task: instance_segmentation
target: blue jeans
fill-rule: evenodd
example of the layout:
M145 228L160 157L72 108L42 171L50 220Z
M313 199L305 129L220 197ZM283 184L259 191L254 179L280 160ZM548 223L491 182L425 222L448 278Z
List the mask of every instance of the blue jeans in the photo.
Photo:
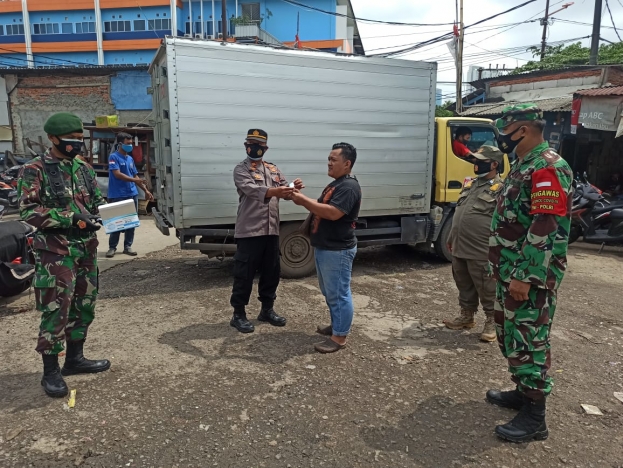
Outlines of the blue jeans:
M346 250L333 251L315 248L315 260L319 285L330 311L333 336L347 336L350 331L353 319L354 309L350 285L351 281L352 264L356 254L357 247Z
M124 230L111 233L109 239L109 249L116 249L119 243L120 237L121 232L124 232L124 250L128 249L132 246L134 238L135 228ZM110 203L126 200L133 199L134 201L137 212L138 212L138 195L133 197L109 198L108 201Z

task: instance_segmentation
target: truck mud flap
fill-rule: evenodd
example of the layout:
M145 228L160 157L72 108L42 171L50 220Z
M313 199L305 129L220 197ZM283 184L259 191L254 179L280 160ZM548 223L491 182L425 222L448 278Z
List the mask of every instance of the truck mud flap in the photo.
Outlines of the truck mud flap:
M169 236L170 234L169 226L167 224L164 218L160 212L158 211L156 207L152 207L152 215L153 215L156 226L160 232L164 235Z

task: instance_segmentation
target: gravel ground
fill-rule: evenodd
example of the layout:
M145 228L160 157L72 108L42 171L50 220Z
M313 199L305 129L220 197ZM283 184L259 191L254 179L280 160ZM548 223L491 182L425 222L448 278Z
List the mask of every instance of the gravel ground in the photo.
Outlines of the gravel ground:
M468 332L447 331L440 322L457 314L457 294L448 264L405 247L361 249L355 262L353 285L357 315L348 348L330 356L313 352L316 325L328 323L328 313L314 277L282 281L276 308L289 319L285 329L258 324L255 334L241 335L229 326L232 260L221 263L174 247L103 272L97 316L86 347L87 357L112 359L112 370L98 375L68 377L69 388L78 390L75 408L69 409L65 399L49 399L40 388L40 359L34 351L38 318L29 295L0 310L1 355L0 376L0 467L210 467L516 467L623 467L623 405L612 393L623 392L623 309L621 305L623 251L611 247L599 256L595 248L577 244L570 249L570 269L560 291L552 341L555 390L548 402L549 440L522 445L501 442L493 435L493 427L512 418L514 413L484 403L486 389L512 386L497 345L477 341L484 317L480 311L478 327ZM580 404L597 405L604 415L585 415Z

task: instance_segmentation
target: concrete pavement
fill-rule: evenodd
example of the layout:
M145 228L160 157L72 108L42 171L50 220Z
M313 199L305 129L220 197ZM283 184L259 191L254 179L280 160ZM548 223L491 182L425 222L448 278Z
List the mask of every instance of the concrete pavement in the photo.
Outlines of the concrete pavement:
M178 244L179 240L174 235L174 229L171 236L164 236L156 227L153 217L149 216L140 216L141 225L136 230L132 249L138 253L137 257L132 257L122 254L123 246L124 234L121 234L119 243L116 255L111 259L106 258L105 255L108 249L108 235L104 233L103 229L98 230L98 238L100 243L98 253L98 261L100 273L114 266L122 264L137 258L141 258L150 253L162 250L169 246Z

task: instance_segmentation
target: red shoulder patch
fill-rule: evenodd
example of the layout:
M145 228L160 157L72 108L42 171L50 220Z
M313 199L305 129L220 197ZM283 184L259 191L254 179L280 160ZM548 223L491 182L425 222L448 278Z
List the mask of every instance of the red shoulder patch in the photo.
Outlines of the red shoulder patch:
M563 190L554 167L548 167L535 171L532 175L531 209L529 214L551 214L564 217L567 213L567 195Z

